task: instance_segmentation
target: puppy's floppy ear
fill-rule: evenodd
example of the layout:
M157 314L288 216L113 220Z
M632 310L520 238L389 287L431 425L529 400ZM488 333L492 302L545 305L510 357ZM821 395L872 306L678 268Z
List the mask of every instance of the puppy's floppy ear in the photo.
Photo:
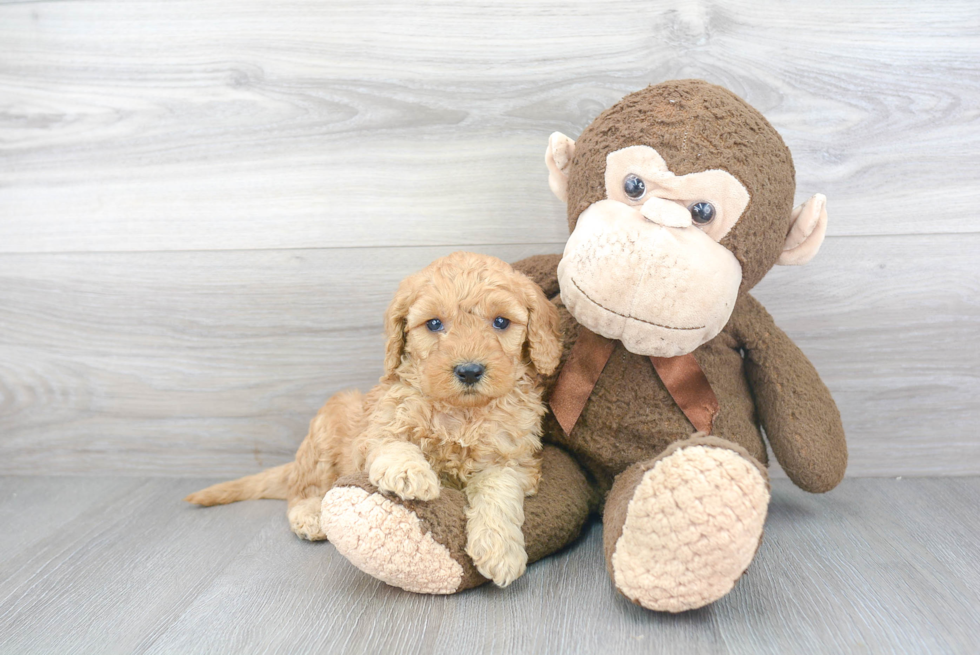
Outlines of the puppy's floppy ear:
M543 375L551 375L560 363L561 349L559 326L559 316L556 307L549 301L540 287L524 275L516 273L521 280L525 304L528 310L527 342L530 359L536 370Z
M404 350L406 338L406 319L410 308L417 298L422 283L416 274L403 280L400 284L392 301L385 312L384 325L386 338L385 349L384 374L382 381L393 381L396 377L395 371L399 367Z

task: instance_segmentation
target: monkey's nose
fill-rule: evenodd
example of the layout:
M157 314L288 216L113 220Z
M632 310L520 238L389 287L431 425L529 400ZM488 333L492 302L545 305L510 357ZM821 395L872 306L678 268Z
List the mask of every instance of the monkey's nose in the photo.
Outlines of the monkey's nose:
M647 220L666 227L682 228L692 226L692 220L690 210L676 202L656 197L652 197L641 206L641 213Z
M465 385L471 386L479 382L485 372L485 367L481 364L473 362L468 362L455 366L454 373L458 380Z

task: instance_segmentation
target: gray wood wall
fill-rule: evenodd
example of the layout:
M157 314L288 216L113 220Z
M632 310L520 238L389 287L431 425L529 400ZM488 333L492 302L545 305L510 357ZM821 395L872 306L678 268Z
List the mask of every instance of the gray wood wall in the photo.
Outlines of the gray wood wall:
M797 159L799 201L818 191L829 196L830 232L820 256L807 267L774 270L756 293L818 367L842 410L851 445L851 476L980 474L980 213L980 6L973 0L944 3L819 0L800 2L607 1L407 2L220 0L117 2L77 1L0 3L0 473L108 473L234 475L289 459L315 410L334 390L373 384L381 369L381 314L398 280L437 256L462 248L511 259L561 250L566 231L562 207L548 190L542 156L548 133L558 129L574 137L601 110L628 92L668 78L699 77L726 86L759 108L781 132Z

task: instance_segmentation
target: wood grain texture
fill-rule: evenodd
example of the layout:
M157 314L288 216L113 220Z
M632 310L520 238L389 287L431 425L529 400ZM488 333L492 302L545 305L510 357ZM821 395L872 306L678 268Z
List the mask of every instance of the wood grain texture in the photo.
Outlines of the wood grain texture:
M122 2L0 2L0 472L238 475L289 459L321 401L342 387L369 387L380 373L380 315L398 280L437 256L462 248L509 258L561 250L567 232L562 207L548 192L542 153L548 134L557 128L574 137L605 107L649 82L697 76L727 86L765 113L795 153L799 201L818 191L829 196L830 236L817 260L805 268L774 270L757 294L815 363L840 404L851 447L850 475L980 474L980 443L973 434L980 407L980 293L980 10L972 0L929 3L825 0L805 3L667 1L655 3L577 2L404 2L214 0Z
M10 519L19 539L0 537L0 649L4 652L112 653L504 653L719 653L735 655L806 653L973 653L980 628L980 573L974 565L980 555L980 531L974 522L961 520L980 503L980 479L849 480L824 497L805 494L786 481L775 481L765 540L753 564L731 594L709 607L679 615L654 614L629 603L614 591L602 564L601 524L592 524L583 538L566 550L531 566L525 576L504 591L489 585L451 597L418 596L390 588L355 569L328 544L301 542L288 531L283 502L262 500L203 510L181 503L181 496L212 481L203 479L45 478L0 478L0 516ZM57 529L26 537L37 516L58 517Z
M382 356L381 316L399 279L450 250L446 247L342 250L30 255L0 255L0 425L0 470L7 473L113 471L160 475L239 475L290 459L316 410L330 394L348 387L370 388L380 376ZM980 389L980 350L973 344L980 331L980 277L976 274L980 235L832 238L805 276L802 268L777 268L755 291L781 325L812 359L840 405L851 450L850 475L973 474L980 472L980 444L972 432ZM539 245L490 248L488 252L512 261L543 250Z
M560 242L565 236L561 208L548 192L542 155L548 134L557 129L575 136L598 112L628 92L668 78L699 77L727 86L766 113L795 153L801 198L823 191L832 201L831 235L978 232L980 141L980 11L972 0L944 3L941 12L927 2L838 2L781 3L672 0L623 7L620 2L425 2L289 1L270 5L263 0L115 3L88 1L11 3L0 6L0 176L0 252L121 251Z
M4 472L127 470L134 473L234 474L291 458L315 412L331 394L348 387L370 388L380 378L383 356L382 315L400 279L452 248L381 249L110 254L10 255L0 258L0 451L14 458L0 464ZM489 253L513 260L543 251L539 246L488 248Z

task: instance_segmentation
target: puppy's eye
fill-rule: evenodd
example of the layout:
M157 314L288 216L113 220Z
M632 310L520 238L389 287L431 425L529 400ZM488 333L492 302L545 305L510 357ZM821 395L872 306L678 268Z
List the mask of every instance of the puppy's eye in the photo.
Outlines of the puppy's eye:
M494 319L492 323L493 327L500 330L504 330L510 325L511 321L506 318L498 316Z
M631 174L624 179L623 187L625 194L631 199L638 200L644 196L646 191L645 184L638 176Z
M713 205L707 202L697 202L689 208L692 216L692 220L697 224L703 225L711 222L715 216L716 213Z
M443 323L438 319L433 318L427 321L425 325L429 331L434 332L438 332L444 329Z

